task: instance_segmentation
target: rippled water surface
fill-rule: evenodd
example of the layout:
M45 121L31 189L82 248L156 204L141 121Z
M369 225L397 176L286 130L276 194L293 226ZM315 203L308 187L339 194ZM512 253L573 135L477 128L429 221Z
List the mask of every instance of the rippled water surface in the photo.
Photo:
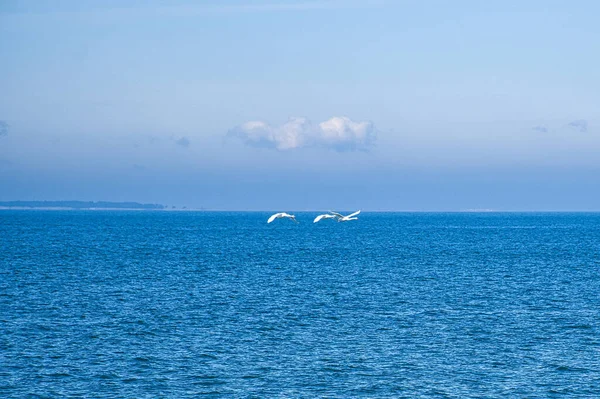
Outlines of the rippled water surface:
M138 398L211 396L216 397L402 397L411 398L600 397L600 214L452 214L362 213L357 221L342 224L327 220L313 225L314 213L297 213L300 225L281 219L267 226L268 213L0 211L0 397L125 397Z

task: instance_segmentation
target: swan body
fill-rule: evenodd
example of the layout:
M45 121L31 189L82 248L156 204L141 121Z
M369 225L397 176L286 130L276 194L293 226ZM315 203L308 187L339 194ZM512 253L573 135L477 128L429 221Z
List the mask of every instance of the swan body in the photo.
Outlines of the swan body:
M329 213L331 214L325 214L319 215L315 218L313 223L316 223L323 219L339 218L337 217L339 216Z
M284 212L279 212L281 213L276 213L271 216L268 220L267 223L270 223L274 221L275 219L286 218L290 219L296 223L298 223L298 221L296 220L294 215L291 215Z

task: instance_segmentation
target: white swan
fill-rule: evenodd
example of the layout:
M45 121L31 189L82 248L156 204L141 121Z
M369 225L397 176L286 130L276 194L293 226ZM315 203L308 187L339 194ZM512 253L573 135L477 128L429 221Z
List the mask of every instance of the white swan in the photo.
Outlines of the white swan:
M268 220L267 223L271 223L272 222L276 219L283 218L288 218L292 220L296 223L298 223L298 221L296 220L294 215L291 215L284 212L280 212L280 213L273 214Z
M357 220L359 218L355 217L361 212L360 210L346 216L344 216L336 212L330 211L330 213L336 217L338 222L344 222L353 220Z
M323 219L337 218L340 217L334 214L330 213L331 214L325 214L319 215L315 218L313 223L316 223Z

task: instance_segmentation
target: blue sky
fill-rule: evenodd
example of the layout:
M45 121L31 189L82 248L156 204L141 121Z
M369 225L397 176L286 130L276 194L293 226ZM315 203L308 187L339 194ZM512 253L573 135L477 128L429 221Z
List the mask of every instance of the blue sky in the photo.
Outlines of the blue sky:
M0 10L0 200L53 200L70 199L157 202L171 205L223 209L279 209L454 210L477 209L518 210L600 210L600 44L600 3L593 1L319 1L205 1L4 1Z

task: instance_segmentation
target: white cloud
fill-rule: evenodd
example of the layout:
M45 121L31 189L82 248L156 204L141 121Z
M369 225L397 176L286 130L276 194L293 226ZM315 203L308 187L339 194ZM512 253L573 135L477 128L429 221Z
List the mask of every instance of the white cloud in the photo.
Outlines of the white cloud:
M8 134L9 128L9 124L4 121L0 120L0 136L3 136Z
M300 117L293 117L281 126L272 126L262 121L249 121L230 130L228 136L237 138L243 141L246 145L256 147L271 148L283 151L293 149L312 147L319 147L333 149L337 151L365 151L374 145L376 138L376 132L372 122L355 122L346 117L335 117L315 125L306 118Z

